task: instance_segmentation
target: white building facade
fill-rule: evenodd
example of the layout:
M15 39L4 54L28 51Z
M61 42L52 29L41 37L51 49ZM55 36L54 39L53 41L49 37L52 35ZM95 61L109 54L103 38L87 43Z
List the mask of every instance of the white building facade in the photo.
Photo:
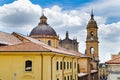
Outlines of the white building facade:
M112 55L112 59L106 62L106 63L108 66L108 71L107 69L108 75L108 80L120 80L120 55Z

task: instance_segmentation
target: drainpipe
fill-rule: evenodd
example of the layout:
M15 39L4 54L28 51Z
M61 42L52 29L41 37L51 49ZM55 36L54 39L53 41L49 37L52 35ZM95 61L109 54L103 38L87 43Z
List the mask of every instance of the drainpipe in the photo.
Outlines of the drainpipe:
M64 56L62 60L62 80L64 80L64 68L65 64L64 66L64 60L66 56Z
M52 61L55 55L55 53L51 58L51 80L53 80L52 77L53 74L52 71L53 68L52 67L53 61Z
M41 80L43 80L43 55L41 53Z

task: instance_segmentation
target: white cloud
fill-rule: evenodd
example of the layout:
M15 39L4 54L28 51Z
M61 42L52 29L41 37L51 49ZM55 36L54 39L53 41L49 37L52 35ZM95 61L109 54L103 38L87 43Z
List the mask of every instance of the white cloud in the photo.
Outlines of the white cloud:
M30 29L34 27L38 22L39 17L41 14L41 7L39 5L35 5L33 4L28 0L17 0L19 1L14 1L14 2L10 4L6 4L0 7L0 21L1 25L0 28L1 26L3 30L8 30L5 32L17 31L15 30L19 31L18 30L22 32L24 31L24 33L26 33L25 31L27 31L28 34L28 30L26 30L21 31L20 29L24 27L26 27L30 25L32 26L28 28L30 28Z
M89 4L88 4L84 6L79 9L71 10L62 10L62 8L56 5L53 6L49 8L45 8L45 14L48 18L48 24L53 27L60 36L60 37L64 38L66 36L64 36L66 31L69 31L71 40L75 35L78 39L79 43L79 48L82 53L86 52L85 51L86 30L86 27L88 22L90 18L90 14L91 5L95 10L95 14L100 15L101 16L97 16L95 15L95 20L97 21L99 28L99 32L100 50L100 58L103 63L107 58L107 61L110 57L111 52L112 53L116 53L120 51L119 47L120 43L120 34L118 34L120 30L120 26L119 28L120 22L113 23L109 24L106 24L107 20L109 16L113 16L117 14L118 17L119 11L116 10L116 8L118 9L119 3L115 4L117 2L113 2L113 0L109 0L109 3L103 2L106 0L102 0L97 2ZM42 8L41 10L41 6L33 4L28 0L19 0L17 1L12 2L14 3L4 5L0 7L0 31L11 32L15 31L26 35L26 34L30 32L35 25L36 27L39 22L39 18L41 14ZM113 8L112 8L113 7L117 7L113 10L115 10L117 11L112 12ZM102 55L107 54L104 56ZM111 7L111 3L112 5L112 7ZM115 0L117 1L119 0ZM89 14L88 12L89 10Z
M102 16L110 21L111 17L113 17L117 18L118 16L120 19L120 9L119 11L120 4L120 0L106 0L108 1L104 0L98 0L93 3L89 3L79 8L80 9L83 11L87 11L86 12L90 11L91 8L92 10L92 7L95 12L94 13L98 15ZM115 18L111 18L113 19Z
M120 33L120 29L119 25L120 27L120 22L115 23L109 24L104 25L106 24L102 24L98 27L100 28L99 32L100 40L100 55L101 53L100 58L103 60L101 61L108 60L109 60L111 56L111 54L118 54L118 53L120 50L119 46L120 44L120 36L119 31ZM107 56L104 56L105 55Z

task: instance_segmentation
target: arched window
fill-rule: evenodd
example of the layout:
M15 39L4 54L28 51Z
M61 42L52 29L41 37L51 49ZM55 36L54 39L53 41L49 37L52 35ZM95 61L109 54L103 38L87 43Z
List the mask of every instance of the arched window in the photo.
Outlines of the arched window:
M67 69L69 69L69 62L67 62Z
M59 62L57 60L56 65L56 70L60 69L59 68Z
M25 71L32 71L32 61L28 60L25 62Z
M91 30L90 35L93 37L94 36L94 32L92 31Z
M90 49L90 54L94 54L94 48L92 46Z
M50 47L51 45L51 41L49 39L48 44Z
M90 40L93 40L94 38L94 32L92 30L90 33Z
M62 60L60 63L60 69L62 69Z
M64 80L66 80L66 76L64 76Z
M66 62L64 62L64 69L66 69Z
M69 80L69 76L68 75L68 80Z

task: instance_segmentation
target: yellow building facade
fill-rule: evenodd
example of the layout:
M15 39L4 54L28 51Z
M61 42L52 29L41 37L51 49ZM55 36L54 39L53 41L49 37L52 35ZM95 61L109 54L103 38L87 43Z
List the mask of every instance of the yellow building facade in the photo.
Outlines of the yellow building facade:
M62 80L62 78L68 80L68 78L71 79L77 80L77 73L78 75L77 68L77 58L73 58L76 56L72 55L64 54L59 54L55 52L47 51L48 52L44 52L38 51L40 52L32 51L25 51L21 50L23 51L14 51L0 52L0 61L1 65L0 74L0 79L3 80L35 80ZM18 45L14 47L18 47L20 45ZM35 47L34 45L31 46ZM11 49L10 47L8 50ZM30 60L31 64L29 62ZM3 49L2 47L1 50ZM27 63L28 60L28 65ZM13 46L12 48L14 48Z
M80 52L66 49L59 46L59 40L54 29L47 24L47 17L43 14L40 18L40 22L31 32L29 36L27 36L14 32L11 34L6 33L4 32L0 32L0 65L0 80L97 80L97 78L94 78L98 75L98 71L96 68L95 70L91 69L92 57L88 56L90 55L81 54Z

